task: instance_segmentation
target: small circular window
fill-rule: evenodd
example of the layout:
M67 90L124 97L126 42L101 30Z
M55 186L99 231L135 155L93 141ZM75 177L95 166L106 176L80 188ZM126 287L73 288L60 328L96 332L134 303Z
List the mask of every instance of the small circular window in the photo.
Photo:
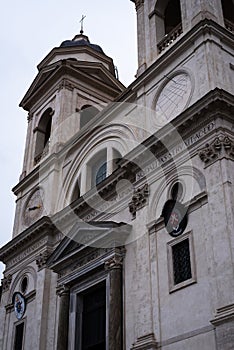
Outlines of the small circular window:
M21 292L24 293L27 291L28 285L28 278L26 276L22 279L21 284Z
M183 185L179 182L177 182L172 186L171 191L171 197L173 200L180 201L183 195Z

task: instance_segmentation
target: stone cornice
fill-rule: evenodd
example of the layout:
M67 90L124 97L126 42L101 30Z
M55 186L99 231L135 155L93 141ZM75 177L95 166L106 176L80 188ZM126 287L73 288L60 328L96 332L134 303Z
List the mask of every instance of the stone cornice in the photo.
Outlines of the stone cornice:
M180 55L186 51L190 45L192 46L194 51L194 43L196 40L196 38L202 35L204 37L207 33L209 36L213 34L219 37L223 41L228 42L232 47L233 43L233 34L217 23L213 21L208 19L204 19L191 28L191 30L178 37L178 40L172 45L164 52L140 75L137 78L128 88L129 89L134 91L139 89L141 86L145 86L147 81L149 81L159 74L160 71L165 69L165 66L169 64L169 61L175 60L175 57Z
M219 326L220 324L228 322L234 319L234 304L231 304L224 307L218 308L216 311L215 317L210 322L215 326Z
M46 68L40 71L28 90L20 104L25 110L30 110L46 91L50 91L55 85L55 90L61 89L61 85L60 80L66 76L66 80L70 80L67 78L71 76L73 81L72 88L80 88L80 84L82 81L89 84L91 88L86 87L86 89L90 89L95 85L95 89L102 91L103 94L107 93L115 98L125 89L124 85L118 81L102 63L96 62L91 62L73 61L66 58L51 65L49 75ZM98 79L93 75L88 73L88 71L92 72L95 70L105 76L109 81L107 84L105 80ZM71 89L71 83L65 85L66 89ZM79 80L79 85L77 81L77 80Z
M30 227L15 237L8 243L0 249L0 261L7 263L8 259L13 259L15 255L19 255L26 248L28 244L32 245L32 242L36 242L50 235L54 235L58 231L52 223L49 217L43 217Z

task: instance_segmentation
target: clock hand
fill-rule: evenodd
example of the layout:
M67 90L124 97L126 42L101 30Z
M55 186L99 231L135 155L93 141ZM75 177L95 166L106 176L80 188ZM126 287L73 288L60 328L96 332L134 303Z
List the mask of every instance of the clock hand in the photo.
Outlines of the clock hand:
M39 205L38 206L34 206L27 209L30 211L31 211L41 208L41 206Z

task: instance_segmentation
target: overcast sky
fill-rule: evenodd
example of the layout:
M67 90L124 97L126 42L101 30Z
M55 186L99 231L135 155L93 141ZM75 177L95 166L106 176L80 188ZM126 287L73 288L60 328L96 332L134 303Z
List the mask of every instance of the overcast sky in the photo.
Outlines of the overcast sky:
M37 73L36 66L52 48L60 45L62 41L73 38L80 30L79 20L83 14L87 16L84 23L84 31L92 43L99 44L107 55L112 57L118 69L120 79L125 85L129 85L134 79L137 67L136 36L136 16L134 4L129 0L83 0L10 0L1 5L0 41L1 47L0 69L1 83L1 92L0 96L1 106L1 119L0 158L2 166L1 177L1 210L0 214L1 224L0 244L1 246L11 239L15 205L15 198L11 191L12 187L17 183L22 167L22 163L27 124L27 113L17 106L26 92ZM0 278L4 266L0 263Z

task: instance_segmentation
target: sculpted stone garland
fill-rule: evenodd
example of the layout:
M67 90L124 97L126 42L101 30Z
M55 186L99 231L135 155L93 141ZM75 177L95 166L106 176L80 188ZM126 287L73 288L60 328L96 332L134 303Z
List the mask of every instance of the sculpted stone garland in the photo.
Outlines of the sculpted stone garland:
M207 165L208 165L215 161L221 154L223 152L232 159L234 159L234 142L227 136L218 136L220 137L216 137L214 141L210 144L206 144L205 148L204 148L199 152L199 156L202 161Z
M147 204L147 200L149 196L149 189L148 184L146 184L141 188L137 188L139 189L135 190L133 195L132 200L129 204L129 210L132 215L132 218L135 219L136 217L136 212L142 208Z
M2 292L5 292L9 290L12 280L12 275L8 274L10 275L8 275L1 280L2 286Z

